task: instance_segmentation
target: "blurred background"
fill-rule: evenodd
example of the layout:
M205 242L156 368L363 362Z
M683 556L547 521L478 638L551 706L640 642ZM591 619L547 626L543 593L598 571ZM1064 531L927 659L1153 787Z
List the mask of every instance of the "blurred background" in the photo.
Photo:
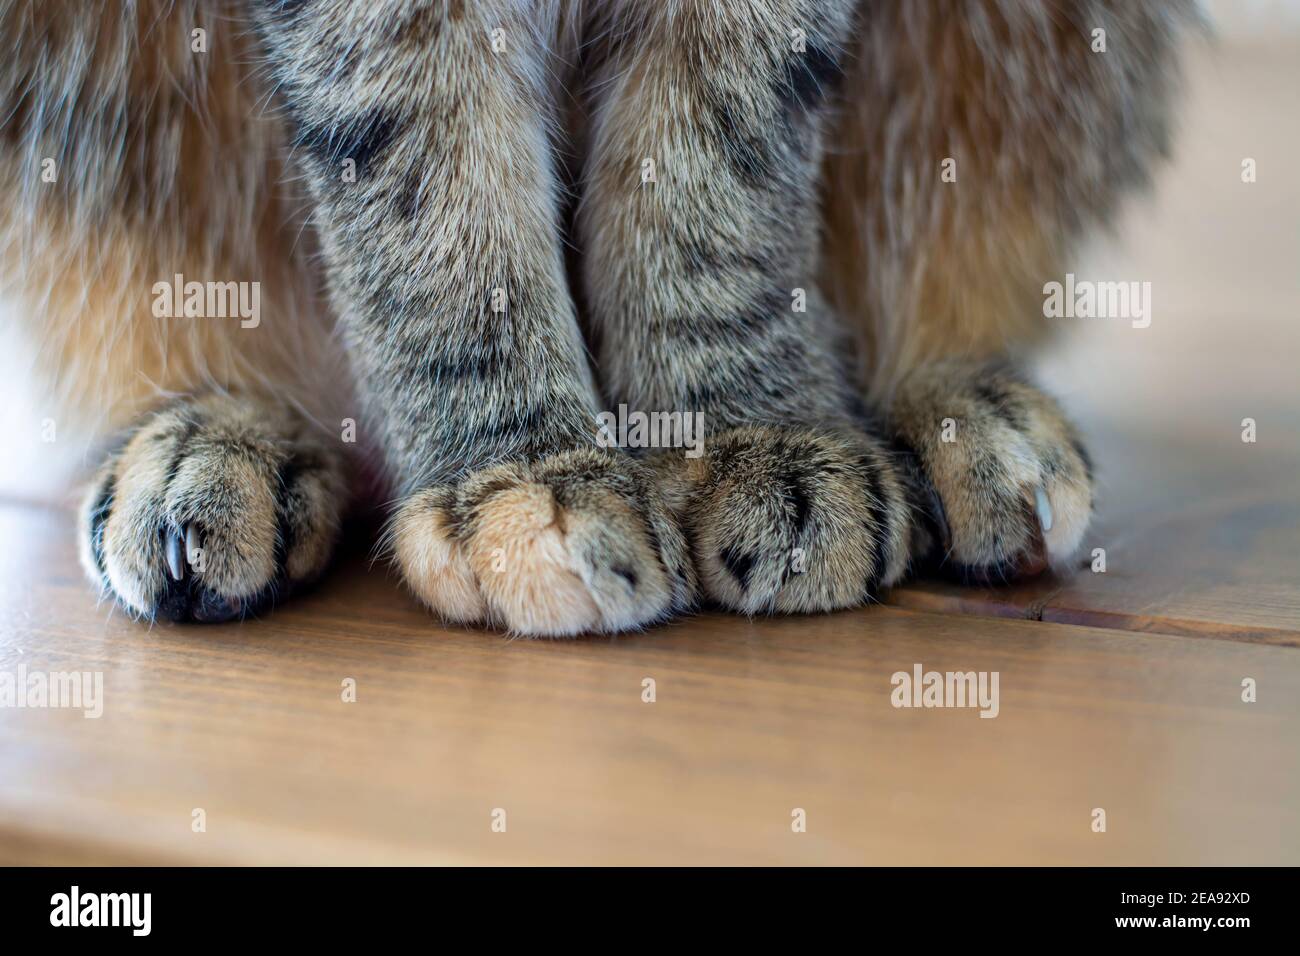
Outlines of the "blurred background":
M1185 95L1171 163L1157 175L1154 192L1129 203L1111 234L1098 236L1080 256L1077 276L1152 282L1152 323L1140 330L1121 320L1061 319L1067 332L1043 361L1040 379L1060 395L1099 451L1104 518L1116 528L1147 509L1175 506L1182 494L1205 492L1205 470L1220 470L1219 491L1246 492L1245 485L1276 482L1300 489L1300 210L1300 0L1214 0L1206 5L1214 36L1191 40L1185 67ZM1248 470L1229 466L1243 451L1241 421L1255 418L1258 438ZM1256 182L1242 182L1242 162L1255 160Z

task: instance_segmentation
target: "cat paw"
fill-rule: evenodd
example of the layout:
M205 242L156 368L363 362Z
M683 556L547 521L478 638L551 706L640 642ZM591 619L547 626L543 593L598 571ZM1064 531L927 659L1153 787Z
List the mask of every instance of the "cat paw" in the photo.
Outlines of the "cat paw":
M79 534L81 563L94 582L139 617L212 623L241 617L265 607L290 589L317 576L327 563L336 542L346 492L340 457L309 436L304 425L291 415L228 396L216 395L180 401L147 418L100 470L81 508Z
M447 622L491 624L520 635L558 637L597 632L610 633L642 628L687 609L693 602L696 585L684 538L645 468L626 455L579 448L532 461L501 464L474 473L454 484L419 491L402 502L389 530L389 543L400 572L417 596Z
M915 452L918 467L929 487L930 510L944 549L942 562L971 583L990 583L1066 565L1079 547L1091 516L1093 492L1090 461L1078 435L1054 399L1003 366L942 365L916 372L900 389L888 415L899 441Z
M664 488L681 514L705 595L724 607L749 614L780 612L821 612L854 606L873 599L879 589L897 581L906 572L912 541L912 524L906 487L889 451L862 432L757 426L732 429L705 440L702 456L688 460L679 452L661 454L654 460Z

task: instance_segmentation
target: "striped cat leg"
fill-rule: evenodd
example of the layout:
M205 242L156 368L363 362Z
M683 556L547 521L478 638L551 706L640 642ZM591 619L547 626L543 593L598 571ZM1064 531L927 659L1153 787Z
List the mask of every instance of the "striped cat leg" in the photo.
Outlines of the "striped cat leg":
M447 620L490 622L522 634L557 635L635 628L659 619L688 604L693 586L680 538L640 465L624 454L595 448L594 392L565 276L558 227L558 190L548 133L555 111L548 51L559 29L557 5L501 0L462 2L266 0L259 11L273 69L296 128L299 149L316 207L334 302L344 319L365 399L400 494L391 536L396 561L411 588Z
M827 106L840 74L840 51L852 29L853 3L839 0L687 0L670 4L639 0L601 6L586 25L591 113L590 146L579 218L585 292L597 331L599 372L611 402L637 410L702 413L707 433L700 458L669 451L653 458L668 497L680 510L705 593L722 605L746 612L826 610L858 604L903 575L914 543L906 472L887 447L856 415L842 364L833 352L830 316L813 288L819 217L815 196Z

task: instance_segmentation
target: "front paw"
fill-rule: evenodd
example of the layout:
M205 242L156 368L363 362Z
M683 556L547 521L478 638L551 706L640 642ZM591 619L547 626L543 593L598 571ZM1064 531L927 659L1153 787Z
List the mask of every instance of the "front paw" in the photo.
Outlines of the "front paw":
M314 578L325 566L336 542L345 492L340 461L306 433L293 416L225 395L181 401L147 418L100 471L82 507L79 534L81 562L91 578L137 616L213 623L243 616L265 606L294 586Z
M412 591L446 621L496 625L520 635L560 637L592 632L618 632L644 627L687 609L694 600L695 576L682 534L645 469L626 455L579 448L532 461L501 464L472 474L457 483L419 491L402 502L389 532L395 560Z
M945 548L942 561L973 583L989 583L1066 565L1077 550L1090 520L1092 505L1091 465L1080 439L1054 399L1002 366L945 365L921 370L904 383L890 409L889 420L898 438L915 452L920 469L932 489L931 510Z
M819 612L855 606L873 599L879 590L897 581L907 568L913 538L907 490L891 455L879 442L864 433L793 427L740 427L707 439L702 457L691 461L674 452L655 457L662 484L684 503L679 505L705 593L723 607L749 614L779 612Z

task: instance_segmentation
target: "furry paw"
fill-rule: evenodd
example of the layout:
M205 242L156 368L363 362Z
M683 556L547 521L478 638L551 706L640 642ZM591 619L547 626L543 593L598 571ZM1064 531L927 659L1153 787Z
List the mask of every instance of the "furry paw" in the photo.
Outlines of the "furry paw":
M859 605L904 575L912 542L912 525L906 486L888 451L860 432L768 427L741 427L708 438L701 458L684 460L680 452L662 454L654 460L663 486L678 503L705 595L725 607L746 613L819 612Z
M401 504L389 532L394 556L406 581L416 594L445 620L461 623L488 623L528 636L571 636L589 632L617 632L643 627L690 607L695 593L695 577L682 535L645 468L625 455L579 448L534 461L503 464L474 473L455 484L418 491Z
M141 617L212 622L241 617L272 602L290 586L310 580L323 570L336 542L345 492L340 456L306 435L305 426L290 415L227 396L210 396L176 403L146 419L101 469L82 507L79 538L82 564L92 579Z
M1089 521L1092 503L1092 466L1075 430L1053 399L1004 367L946 365L922 370L902 386L888 416L898 438L915 452L919 468L930 487L931 511L947 552L942 559L968 581L986 583L1039 572L1049 565L1063 567L1077 550Z

